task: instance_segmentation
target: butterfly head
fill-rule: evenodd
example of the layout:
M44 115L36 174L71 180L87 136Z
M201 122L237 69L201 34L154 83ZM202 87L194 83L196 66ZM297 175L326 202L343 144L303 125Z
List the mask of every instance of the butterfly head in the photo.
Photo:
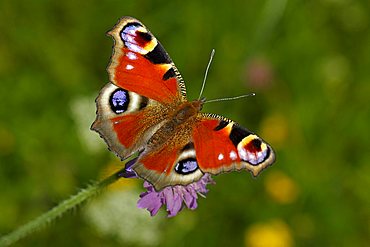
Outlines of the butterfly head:
M192 102L191 103L191 104L199 113L202 110L203 106L206 101L206 98L204 97L200 98L199 100L195 100Z

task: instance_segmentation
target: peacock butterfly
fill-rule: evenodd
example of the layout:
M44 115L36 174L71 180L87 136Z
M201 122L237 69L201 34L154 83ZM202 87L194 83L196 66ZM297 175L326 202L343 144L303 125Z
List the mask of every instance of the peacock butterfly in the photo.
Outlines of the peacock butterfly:
M187 185L200 179L204 173L215 174L236 170L247 169L255 176L274 162L275 156L271 147L258 136L234 122L219 115L200 112L205 101L201 99L192 101L187 101L185 84L178 70L167 53L159 42L141 22L131 17L122 17L108 35L114 38L113 54L108 68L110 82L101 91L96 100L97 106L97 116L91 128L100 134L108 145L109 149L123 160L139 152L138 158L132 168L141 177L149 182L159 191L166 186L179 185Z

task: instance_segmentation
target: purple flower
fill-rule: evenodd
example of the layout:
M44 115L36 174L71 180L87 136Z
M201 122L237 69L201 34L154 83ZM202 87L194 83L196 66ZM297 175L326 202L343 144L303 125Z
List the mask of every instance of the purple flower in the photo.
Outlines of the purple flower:
M198 205L197 202L198 194L204 197L209 191L205 188L209 184L215 184L214 180L211 178L210 174L204 174L202 178L197 181L185 186L181 185L169 186L157 192L150 183L146 181L144 183L144 187L147 191L140 194L140 198L137 204L138 208L146 208L150 212L151 216L156 215L161 207L165 205L168 213L168 217L172 217L177 215L177 213L181 211L184 205L188 208L192 210L196 209ZM138 178L137 174L131 169L132 165L136 162L136 158L126 163L124 172L120 173L119 176L127 178Z
M144 187L148 190L141 194L138 203L138 208L146 208L150 212L151 216L156 215L161 207L165 204L168 213L168 217L176 216L179 211L181 211L184 205L192 210L196 209L198 204L197 205L198 194L204 197L208 190L206 189L206 185L214 182L209 174L206 174L198 181L185 186L181 185L169 186L157 192L151 184L146 181L144 183Z

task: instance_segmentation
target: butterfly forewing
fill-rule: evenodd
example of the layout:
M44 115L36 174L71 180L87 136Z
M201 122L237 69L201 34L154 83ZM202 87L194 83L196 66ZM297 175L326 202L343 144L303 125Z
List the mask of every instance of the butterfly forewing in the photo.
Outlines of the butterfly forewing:
M185 85L176 67L160 43L141 22L131 17L123 17L108 34L113 37L115 43L112 58L108 69L110 81L118 86L155 100L159 102L172 104L177 101L186 101L186 94Z
M201 113L199 116L199 120L195 125L193 129L193 138L199 166L203 172L214 174L236 170L246 169L256 176L264 169L273 163L275 159L275 155L270 145L269 145L258 136L234 122L218 115Z

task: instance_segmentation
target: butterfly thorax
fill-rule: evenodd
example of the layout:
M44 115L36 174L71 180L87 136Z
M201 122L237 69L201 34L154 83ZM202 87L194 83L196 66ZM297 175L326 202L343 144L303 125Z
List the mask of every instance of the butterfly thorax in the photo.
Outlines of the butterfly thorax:
M186 102L179 106L178 110L175 113L172 118L173 121L178 124L181 124L194 117L199 113L202 108L203 102L200 100L195 100L197 101L190 102Z
M190 102L188 101L180 104L171 116L168 121L163 124L154 134L148 141L148 145L151 149L155 149L155 148L160 146L166 142L174 133L180 129L183 129L184 125L192 126L194 121L196 121L196 118L202 107L204 100L198 100ZM185 128L189 131L189 128Z

